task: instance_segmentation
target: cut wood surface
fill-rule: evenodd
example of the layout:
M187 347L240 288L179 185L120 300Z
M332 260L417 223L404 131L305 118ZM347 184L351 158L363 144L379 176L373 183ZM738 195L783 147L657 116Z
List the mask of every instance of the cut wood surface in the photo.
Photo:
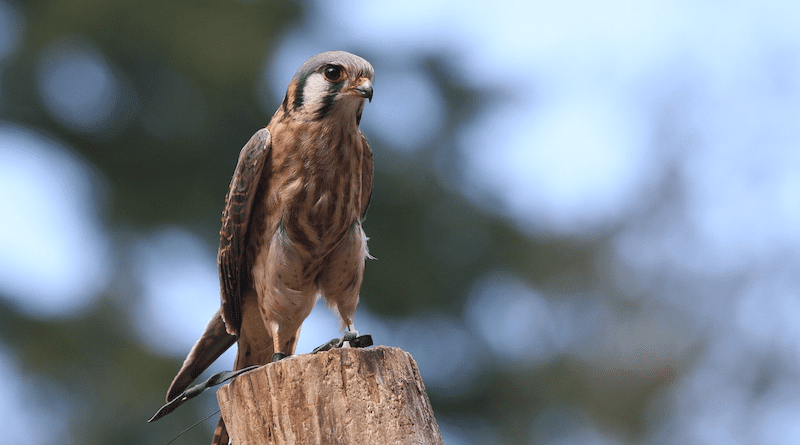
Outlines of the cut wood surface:
M319 353L293 356L243 374L219 389L217 395L223 417L233 445L303 444L443 444L442 439L417 366L410 354L397 348L381 346L367 349L341 348Z

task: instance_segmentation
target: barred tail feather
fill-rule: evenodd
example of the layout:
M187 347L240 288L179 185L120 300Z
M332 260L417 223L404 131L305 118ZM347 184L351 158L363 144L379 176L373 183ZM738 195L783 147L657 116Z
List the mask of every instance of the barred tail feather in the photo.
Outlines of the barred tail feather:
M229 437L224 423L222 417L220 417L216 428L215 429L212 441L212 445L229 445Z
M225 351L236 342L236 337L227 333L224 322L221 316L221 310L218 310L212 317L205 329L204 333L191 350L169 388L166 398L168 402L180 394Z

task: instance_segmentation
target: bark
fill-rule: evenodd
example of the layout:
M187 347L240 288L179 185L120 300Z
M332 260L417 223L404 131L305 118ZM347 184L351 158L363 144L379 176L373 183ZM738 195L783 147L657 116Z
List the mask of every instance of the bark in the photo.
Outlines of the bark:
M409 353L396 348L382 346L368 349L348 348L290 357L243 374L219 389L217 397L233 445L327 444L444 444L416 364Z

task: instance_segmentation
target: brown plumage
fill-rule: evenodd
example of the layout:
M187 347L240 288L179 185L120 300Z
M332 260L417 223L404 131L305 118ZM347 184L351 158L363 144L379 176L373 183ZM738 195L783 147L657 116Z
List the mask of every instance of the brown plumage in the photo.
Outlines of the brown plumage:
M358 301L367 250L366 237L360 225L370 201L372 186L372 154L359 125L365 99L372 98L373 67L364 59L346 52L333 51L319 54L306 61L293 77L283 101L265 129L259 130L242 149L231 183L222 217L218 258L221 286L221 308L214 314L203 335L193 347L169 389L167 401L178 395L223 352L236 341L238 350L234 369L271 362L274 353L294 354L301 325L320 295L338 312L344 329L354 330L353 315ZM228 436L221 418L212 444L227 444Z

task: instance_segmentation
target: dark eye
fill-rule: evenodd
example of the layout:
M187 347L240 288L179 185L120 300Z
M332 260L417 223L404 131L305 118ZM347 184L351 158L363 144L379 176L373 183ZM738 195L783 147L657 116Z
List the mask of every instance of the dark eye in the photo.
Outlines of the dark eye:
M323 72L324 76L328 81L332 82L336 82L340 80L342 73L342 67L334 65L329 65L324 68Z

